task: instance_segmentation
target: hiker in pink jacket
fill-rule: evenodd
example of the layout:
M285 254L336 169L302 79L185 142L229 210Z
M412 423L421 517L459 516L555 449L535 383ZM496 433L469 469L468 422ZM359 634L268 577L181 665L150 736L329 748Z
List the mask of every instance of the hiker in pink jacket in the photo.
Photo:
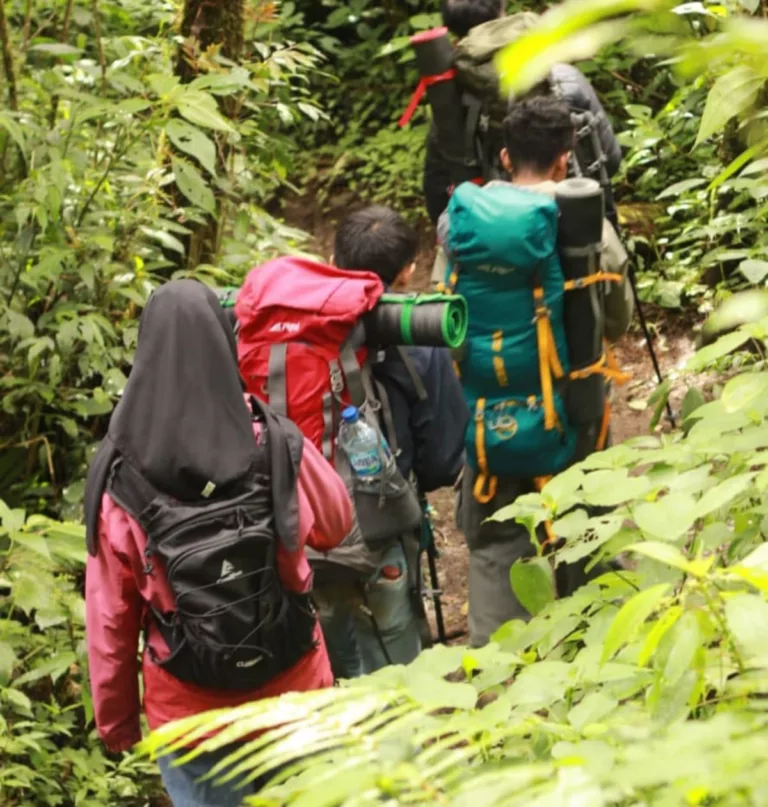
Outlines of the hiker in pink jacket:
M255 420L243 395L233 335L213 293L194 280L172 281L154 292L142 315L134 367L105 439L91 466L85 492L89 555L86 578L87 642L96 724L106 746L113 751L129 750L140 738L139 673L143 678L143 709L151 730L177 719L284 693L330 686L333 680L323 637L307 596L313 579L304 552L305 545L324 552L338 545L351 528L351 505L343 482L309 441L303 441L296 427L254 403ZM160 760L162 776L175 807L238 805L249 791L197 782L223 755L207 754L188 765L173 769L168 758ZM146 647L139 658L139 637L143 633Z

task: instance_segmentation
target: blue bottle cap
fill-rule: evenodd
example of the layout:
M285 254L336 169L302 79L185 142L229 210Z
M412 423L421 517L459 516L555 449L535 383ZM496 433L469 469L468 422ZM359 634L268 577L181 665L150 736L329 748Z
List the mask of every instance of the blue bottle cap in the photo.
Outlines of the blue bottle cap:
M342 415L342 419L344 423L348 423L350 424L358 422L359 418L359 412L356 406L348 406L343 410Z

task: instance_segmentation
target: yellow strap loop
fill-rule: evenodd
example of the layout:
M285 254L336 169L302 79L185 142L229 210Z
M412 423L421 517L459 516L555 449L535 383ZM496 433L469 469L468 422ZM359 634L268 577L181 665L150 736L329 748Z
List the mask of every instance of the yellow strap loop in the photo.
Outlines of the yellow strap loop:
M597 362L585 368L578 370L573 370L569 375L569 380L583 380L595 374L599 374L621 386L629 382L632 377L631 373L624 372L617 366L613 357L604 353Z
M604 272L597 273L564 282L564 289L567 291L582 289L600 282L609 282L622 283L624 280L624 276L620 274Z
M486 400L482 398L477 400L475 415L476 432L475 437L475 444L478 468L480 472L475 484L473 491L476 500L483 505L488 503L496 496L498 480L496 476L489 476L488 471L485 443L485 408Z
M545 419L545 430L552 430L559 424L554 404L554 395L552 375L559 379L563 377L564 372L557 352L548 309L544 303L544 293L543 288L537 286L534 290L535 310L540 378Z

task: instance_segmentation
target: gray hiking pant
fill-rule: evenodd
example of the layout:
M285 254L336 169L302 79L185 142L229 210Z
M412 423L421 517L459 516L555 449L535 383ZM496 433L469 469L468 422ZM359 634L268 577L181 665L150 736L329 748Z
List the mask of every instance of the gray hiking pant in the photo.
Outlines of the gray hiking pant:
M536 491L532 480L508 477L499 477L496 497L487 504L478 503L472 493L478 473L466 466L457 503L457 525L466 537L470 553L468 579L469 606L468 617L470 645L480 647L488 643L492 634L507 622L516 619L529 620L530 615L515 597L510 584L510 569L517 560L535 555L527 528L514 521L496 522L486 520L503 507L513 503L518 496ZM559 567L557 573L557 588L560 596L570 594L587 581L583 564ZM599 424L581 434L573 462L579 461L592 452L599 429ZM547 537L542 528L537 539L543 542Z

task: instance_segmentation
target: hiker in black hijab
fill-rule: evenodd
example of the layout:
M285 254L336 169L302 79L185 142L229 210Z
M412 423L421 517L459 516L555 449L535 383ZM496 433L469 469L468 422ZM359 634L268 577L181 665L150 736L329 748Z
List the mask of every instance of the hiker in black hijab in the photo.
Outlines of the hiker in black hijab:
M89 554L95 555L101 499L114 461L121 456L160 492L183 502L201 502L212 491L232 490L246 477L254 461L257 449L239 374L235 336L214 293L197 280L174 280L158 288L150 297L140 319L138 342L134 364L122 397L111 418L108 432L91 464L85 490L85 513ZM288 546L295 545L298 522L296 483L301 452L301 439L298 432L289 436L290 457L272 457L273 485L288 485L280 490L293 490L293 506L275 513L277 531Z

